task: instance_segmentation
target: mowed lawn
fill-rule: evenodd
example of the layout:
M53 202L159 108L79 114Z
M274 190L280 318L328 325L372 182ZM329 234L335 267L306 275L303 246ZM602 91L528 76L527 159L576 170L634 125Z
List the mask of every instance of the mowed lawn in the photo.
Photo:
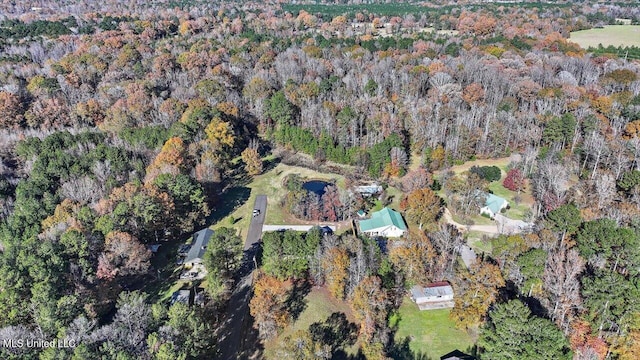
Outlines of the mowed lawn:
M304 330L308 329L310 325L316 322L324 322L333 312L341 312L345 314L350 322L354 322L350 308L346 302L338 300L331 296L325 288L313 288L306 296L304 300L306 307L293 324L291 324L286 328L274 339L265 344L264 358L269 359L278 360L275 356L276 349L281 340L299 330ZM356 354L358 349L357 343L345 350L349 354Z
M473 339L464 331L455 328L453 321L449 319L449 314L450 310L446 309L420 311L415 303L414 303L407 297L405 297L397 315L392 316L390 321L392 327L397 325L397 331L395 335L396 342L400 343L407 338L411 339L409 345L411 350L416 354L423 354L432 359L438 359L443 355L457 349L464 352L475 344Z
M596 47L601 44L606 47L610 45L617 46L640 46L640 25L606 25L604 28L596 29L583 30L570 33L569 41L576 43L586 50L589 47Z
M324 173L301 167L295 166L291 166L279 163L275 167L264 173L253 178L253 180L242 189L234 189L230 190L232 199L236 198L233 194L234 191L243 191L250 192L248 198L240 200L235 205L232 212L212 226L214 229L221 227L231 227L237 229L242 237L245 236L251 219L253 206L257 195L267 195L267 209L266 213L265 224L303 224L306 222L290 217L280 204L287 192L283 185L283 181L285 177L291 174L296 174L304 178L335 182L340 187L344 187L344 177L338 174Z

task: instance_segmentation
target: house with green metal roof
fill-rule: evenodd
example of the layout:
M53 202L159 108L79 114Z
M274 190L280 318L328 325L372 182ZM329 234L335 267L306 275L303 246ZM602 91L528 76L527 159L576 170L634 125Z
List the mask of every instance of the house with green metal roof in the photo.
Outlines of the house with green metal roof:
M481 214L485 214L489 215L493 219L496 214L500 213L502 209L508 208L508 201L496 195L487 193L486 196L485 206L480 209Z
M370 236L399 237L403 236L407 232L407 227L400 213L385 206L382 210L372 213L369 219L359 221L359 228L360 232Z

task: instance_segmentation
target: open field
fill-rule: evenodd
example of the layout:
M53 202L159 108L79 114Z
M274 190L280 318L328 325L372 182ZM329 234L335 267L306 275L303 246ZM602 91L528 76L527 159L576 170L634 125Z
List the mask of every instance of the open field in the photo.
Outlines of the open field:
M223 197L223 201L235 202L233 210L226 216L218 221L212 226L213 228L226 227L232 227L238 230L241 237L245 236L250 222L252 209L256 195L268 195L265 224L305 224L304 221L290 217L280 206L280 201L286 194L286 190L283 186L282 181L288 175L293 174L297 174L304 178L322 180L331 182L335 181L339 187L344 187L344 177L337 174L323 173L302 167L286 165L279 163L272 169L258 176L254 177L252 182L241 188L232 189ZM243 196L235 196L234 192L242 192ZM231 217L234 220L232 224Z
M569 41L576 43L585 49L592 47L596 47L600 44L606 47L610 45L617 46L640 46L640 25L608 25L603 27L605 28L595 29L583 30L570 33Z
M409 347L416 355L420 354L425 355L430 359L438 359L443 355L456 349L460 350L464 352L474 344L474 340L464 331L455 328L453 321L449 319L449 309L445 309L422 311L407 297L405 297L398 313L393 315L390 320L392 327L397 326L397 331L395 335L396 343L400 343L407 338L410 340Z
M331 296L325 288L313 288L306 296L304 300L306 307L295 322L286 328L274 339L266 343L264 354L266 359L277 359L275 356L275 351L280 339L283 339L299 330L304 330L308 329L310 325L316 322L321 322L325 320L334 312L341 312L345 314L350 322L354 322L349 306L344 302L336 299ZM349 349L345 349L347 353L352 355L357 353L357 344L352 345Z
M478 255L484 252L487 253L491 253L492 247L490 241L484 241L484 238L490 239L493 236L489 236L485 233L477 231L469 231L467 234L467 243L470 247L474 249Z

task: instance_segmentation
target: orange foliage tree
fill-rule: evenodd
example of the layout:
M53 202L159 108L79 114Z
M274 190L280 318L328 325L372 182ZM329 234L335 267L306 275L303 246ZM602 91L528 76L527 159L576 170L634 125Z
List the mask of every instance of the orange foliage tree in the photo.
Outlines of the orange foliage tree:
M166 173L176 175L183 172L186 167L186 150L184 142L180 137L172 137L166 141L161 150L155 158L151 165L147 166L147 173L145 179L145 183L151 183L158 175Z
M276 335L278 330L284 327L288 324L290 315L286 305L287 300L290 297L291 285L290 281L281 281L274 277L261 273L257 273L254 288L254 294L250 302L250 313L254 318L261 338L266 339L272 338Z

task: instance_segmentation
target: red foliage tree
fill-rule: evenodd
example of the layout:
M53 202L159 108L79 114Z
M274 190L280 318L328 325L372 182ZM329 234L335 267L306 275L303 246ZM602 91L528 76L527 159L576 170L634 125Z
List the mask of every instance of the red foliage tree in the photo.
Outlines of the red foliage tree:
M512 191L520 191L524 188L525 184L525 180L524 176L520 170L515 168L508 171L507 175L503 181L503 186L508 189Z

